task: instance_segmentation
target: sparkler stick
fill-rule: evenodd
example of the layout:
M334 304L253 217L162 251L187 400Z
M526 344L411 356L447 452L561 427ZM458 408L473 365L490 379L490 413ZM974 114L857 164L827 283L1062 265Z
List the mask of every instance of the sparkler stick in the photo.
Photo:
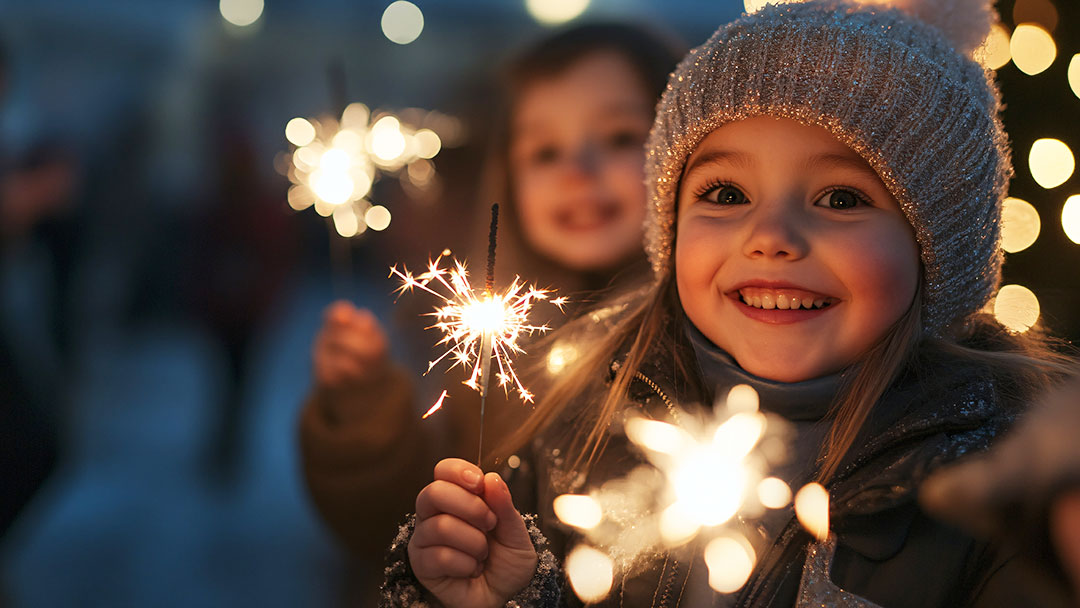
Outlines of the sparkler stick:
M326 221L329 233L329 243L332 269L331 276L332 289L335 297L350 299L352 288L352 247L351 240L338 238L332 217L327 217ZM330 61L327 66L327 80L329 88L332 107L334 116L340 116L347 106L346 77L343 59L339 56Z
M479 442L477 463L479 467L482 460L483 434L483 425L487 394L489 385L491 361L493 345L491 328L485 328L481 344L481 363L480 392L481 398ZM499 208L498 203L494 203L491 208L491 222L489 230L487 269L485 287L485 297L489 300L494 296L494 270L497 241L498 215Z
M446 358L452 361L451 367L471 368L471 372L464 384L481 393L481 433L479 451L482 455L483 418L491 377L508 393L512 386L523 402L530 402L534 397L520 380L512 364L513 357L525 351L518 343L522 334L544 333L550 328L546 325L534 325L529 322L530 311L537 302L546 301L561 310L568 300L564 297L551 298L551 292L525 283L517 276L507 288L495 291L494 272L497 219L497 204L492 209L492 222L489 237L489 254L485 289L480 293L471 286L465 264L457 260L450 269L440 266L443 257L451 255L448 249L429 263L426 272L415 275L406 268L391 267L390 275L401 279L401 285L395 290L398 294L418 289L438 298L443 304L427 315L435 317L435 323L428 328L444 332L437 345L446 345L446 351L428 364L427 373ZM445 390L434 406L425 414L425 418L438 410L446 396Z

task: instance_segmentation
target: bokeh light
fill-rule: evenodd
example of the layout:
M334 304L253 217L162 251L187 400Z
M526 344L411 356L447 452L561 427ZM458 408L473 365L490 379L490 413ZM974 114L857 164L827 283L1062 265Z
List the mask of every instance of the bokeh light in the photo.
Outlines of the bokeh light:
M342 119L342 126L347 129L360 130L366 129L370 118L370 110L365 104L357 102L349 104L343 112Z
M435 157L441 149L441 141L438 135L433 131L429 129L420 129L413 135L416 145L416 154L422 159L430 159Z
M746 583L755 565L756 557L752 548L745 539L722 536L710 541L704 551L704 558L709 570L709 585L715 590L722 593L731 593L738 590Z
M526 0L525 5L528 12L535 20L544 25L558 25L569 21L581 15L589 5L590 0Z
M1010 50L1014 64L1022 71L1029 75L1036 75L1050 67L1056 57L1057 51L1053 38L1043 27L1032 23L1024 23L1017 26L1012 35L1010 43Z
M1070 87L1075 95L1080 99L1080 54L1076 54L1072 58L1068 67L1068 80Z
M347 175L342 173L317 170L311 174L310 182L311 188L320 199L332 205L341 205L351 199L355 182Z
M1002 215L1002 249L1008 253L1015 253L1028 248L1034 243L1040 234L1041 222L1038 212L1033 205L1021 199L1011 197L1004 200Z
M586 529L592 529L601 522L603 515L600 504L593 498L587 495L564 494L555 498L553 502L553 509L559 520L568 525L579 528Z
M381 231L386 229L391 223L391 215L388 209L380 205L374 205L367 210L364 217L365 222L367 226L376 231Z
M825 540L829 532L829 498L827 490L820 483L811 483L802 487L796 495L794 501L794 505L797 517L802 526L819 540Z
M290 207L297 211L301 211L311 206L315 201L315 195L308 186L300 184L289 187L287 198Z
M302 147L311 143L316 138L316 131L313 125L307 120L301 117L297 117L290 120L287 124L285 130L286 139L295 146Z
M782 480L776 477L767 477L760 482L758 486L758 496L762 505L768 508L775 509L779 509L785 507L791 502L792 494L790 487Z
M612 559L596 549L583 545L579 545L570 552L566 559L565 566L568 578L575 593L581 600L587 603L600 601L610 592L614 577L614 571Z
M359 220L351 206L341 205L336 208L332 214L332 217L335 228L339 235L346 238L350 238L356 235L359 229Z
M369 146L372 153L380 160L389 162L395 160L405 152L407 143L400 129L400 122L395 116L383 116L373 125L369 134Z
M1005 285L999 291L994 301L993 308L994 315L998 322L1010 330L1019 333L1025 332L1033 326L1038 320L1040 312L1040 304L1034 293L1025 287L1018 285Z
M422 32L424 25L424 19L421 10L414 4L405 0L397 0L389 5L383 13L381 21L382 32L391 41L401 45L406 45L416 40Z
M753 13L758 11L768 5L772 5L794 3L802 1L803 0L743 0L745 13Z
M727 409L733 413L753 413L758 411L759 407L759 397L756 391L748 385L743 384L733 386L729 391L726 403Z
M220 0L219 5L219 9L220 13L225 20L234 25L242 27L248 26L256 22L262 15L264 8L264 0Z
M1066 144L1058 139L1048 138L1042 138L1034 142L1029 153L1029 169L1036 182L1045 189L1052 189L1066 182L1071 176L1075 168L1075 159L1072 152Z
M974 51L973 56L976 61L990 69L997 70L1006 65L1012 58L1010 48L1010 35L1003 25L999 23L994 25L982 45Z
M1053 32L1058 24L1059 17L1057 9L1050 0L1017 0L1013 8L1013 22L1018 24L1027 22L1036 23L1043 27L1048 31Z
M1069 196L1063 206L1061 220L1063 229L1067 237L1076 244L1080 244L1080 194Z

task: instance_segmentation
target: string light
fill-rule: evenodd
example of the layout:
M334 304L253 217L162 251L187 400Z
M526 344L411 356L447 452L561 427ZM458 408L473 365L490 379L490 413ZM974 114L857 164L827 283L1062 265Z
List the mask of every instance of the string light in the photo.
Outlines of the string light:
M581 15L589 5L590 0L526 0L525 5L528 12L535 20L544 25L558 25L574 19Z
M1043 138L1035 141L1032 145L1029 155L1029 168L1033 177L1038 184L1046 189L1052 189L1064 183L1070 178L1075 168L1075 159L1069 147L1063 142L1057 139L1049 138Z
M1068 80L1070 88L1077 97L1080 98L1080 54L1075 54L1070 61L1068 68Z
M1010 43L1010 51L1015 65L1023 72L1029 75L1036 75L1050 67L1055 59L1057 52L1056 46L1051 35L1041 26L1031 23L1024 23L1017 26L1012 35Z
M1021 199L1009 197L1004 200L1002 214L1002 249L1008 253L1014 253L1025 250L1032 245L1038 237L1041 229L1041 221L1038 212L1033 205Z
M999 291L994 301L993 309L996 320L1009 330L1019 333L1027 332L1038 320L1040 312L1039 301L1033 292L1025 287L1018 285L1005 285Z
M408 45L417 39L423 31L424 21L422 11L414 4L405 0L399 0L392 3L385 9L381 19L381 29L387 39L400 45Z
M246 27L252 25L261 17L264 9L264 0L220 0L219 5L219 10L221 15L225 20L233 25L240 27Z
M999 23L994 25L983 44L973 52L974 59L989 69L997 70L1009 63L1012 58L1010 48L1010 33Z
M1063 229L1067 237L1076 244L1080 244L1080 194L1070 196L1063 205L1061 219Z

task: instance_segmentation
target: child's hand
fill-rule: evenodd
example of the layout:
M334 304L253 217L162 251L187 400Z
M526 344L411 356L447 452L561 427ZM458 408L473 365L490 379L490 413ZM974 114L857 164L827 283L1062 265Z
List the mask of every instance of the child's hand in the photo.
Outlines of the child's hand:
M356 308L347 301L337 301L328 306L324 314L324 323L314 341L312 354L315 381L320 387L333 389L352 384L361 384L377 379L387 364L387 339L379 323L370 311Z
M421 491L416 500L416 527L408 547L410 564L419 581L448 608L464 607L473 608L501 606L531 582L537 563L537 555L521 515L515 509L507 486L496 473L484 475L478 467L461 459L444 459L435 466L435 480Z

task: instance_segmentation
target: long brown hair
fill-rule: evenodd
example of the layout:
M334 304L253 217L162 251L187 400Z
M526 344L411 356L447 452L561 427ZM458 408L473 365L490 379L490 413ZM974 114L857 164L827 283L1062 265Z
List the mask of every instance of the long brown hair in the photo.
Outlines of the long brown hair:
M858 360L842 372L843 385L831 409L832 426L820 454L817 479L826 484L837 474L839 465L852 448L874 406L902 373L909 371L927 377L939 370L932 369L933 359L919 355L932 351L947 354L961 361L981 365L998 381L999 393L1009 402L1018 404L1050 386L1077 374L1076 361L1063 351L1064 344L1051 338L1038 327L1021 334L1010 332L985 313L971 316L949 337L924 337L921 328L921 284L909 309ZM672 362L672 378L695 386L704 398L704 383L697 376L692 350L678 347L676 339L684 319L671 272L627 304L614 326L601 333L567 373L553 379L532 414L519 429L496 450L506 455L542 432L600 384L597 380L608 377L611 363L617 360L620 364L598 407L583 406L579 411L569 412L575 420L568 445L573 469L589 469L606 446L612 420L627 400L628 388L646 360ZM595 321L585 315L560 331L575 334Z

